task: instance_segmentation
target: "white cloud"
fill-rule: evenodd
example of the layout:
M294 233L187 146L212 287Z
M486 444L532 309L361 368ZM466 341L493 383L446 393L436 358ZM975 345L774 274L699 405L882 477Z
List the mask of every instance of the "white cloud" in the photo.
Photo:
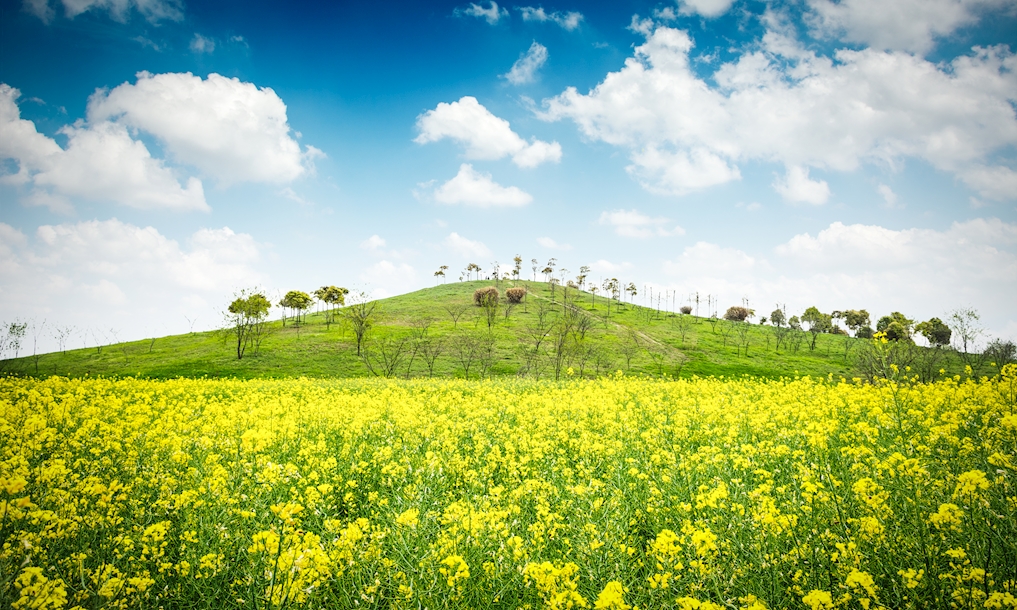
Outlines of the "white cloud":
M1000 166L988 166L974 164L960 172L960 179L971 188L986 198L996 200L1013 200L1017 191L1017 172L1008 167Z
M360 245L361 248L372 251L376 251L386 246L386 241L376 234L363 241Z
M492 176L488 173L481 173L474 170L472 165L463 163L457 175L436 189L433 195L436 201L447 204L461 204L479 207L516 207L526 205L532 201L532 196L518 188L514 186L504 187L493 181Z
M214 52L215 48L215 41L198 33L195 33L190 43L189 47L192 52L199 54L208 53L210 54Z
M878 49L906 50L925 54L934 47L934 39L947 36L960 27L975 24L979 19L979 13L985 10L1004 7L1008 4L1007 0L896 0L892 2L877 0L808 0L808 5L812 12L806 15L814 35L841 38L847 41L868 45Z
M886 184L879 184L877 188L878 193L883 197L886 207L892 209L897 207L898 197L896 193Z
M286 106L273 90L212 73L206 79L187 73L152 74L139 71L136 84L125 83L107 92L101 90L90 98L87 111L89 122L110 120L151 133L163 143L171 158L181 163L196 167L203 173L227 184L242 181L279 183L291 181L313 171L312 159L323 153L311 146L302 151L292 135L287 119Z
M993 156L1017 144L1017 119L1012 107L1017 98L1017 57L1005 47L979 48L948 63L936 64L904 52L838 50L832 59L818 55L777 31L766 32L760 48L744 52L734 61L720 65L705 81L690 66L691 37L684 31L638 21L647 38L621 70L610 73L585 96L572 87L544 102L544 112L537 115L546 120L572 119L584 136L630 150L630 173L651 190L680 194L740 178L737 164L750 161L774 162L792 168L852 171L867 162L897 167L904 158L915 157L965 180L983 196L1006 197L1012 168L993 160ZM822 187L808 187L814 201L822 198Z
M529 144L511 129L509 122L492 114L472 96L465 96L458 101L450 103L439 103L435 109L426 112L418 117L416 126L420 134L413 140L421 145L448 137L466 146L466 158L492 160L510 156L516 165L526 168L534 167L544 162L560 162L562 151L558 142L546 142L534 139Z
M164 20L179 21L183 19L183 3L179 0L62 0L66 17L71 19L89 10L106 11L113 20L123 23L128 20L131 10L135 9L147 20L152 23L157 23ZM51 0L25 0L24 5L26 10L40 18L43 22L48 23L52 20L54 13Z
M773 248L774 258L766 260L740 250L703 242L687 247L679 258L665 263L664 268L684 294L696 291L721 297L720 311L745 296L759 313L768 313L776 303L787 303L789 312L799 313L812 304L824 311L851 308L866 308L876 317L896 310L921 320L943 315L951 309L972 304L983 314L983 321L993 334L999 334L1016 320L1010 303L1017 301L1017 225L996 219L976 219L952 224L947 230L917 229L894 230L872 225L833 223L814 236L806 233L797 235Z
M443 243L455 254L464 259L487 258L491 257L491 250L482 242L470 240L461 236L455 232L451 232L445 239Z
M572 31L578 28L583 19L583 15L579 12L571 11L563 13L558 11L548 13L541 7L517 7L521 14L524 21L549 22L553 22L568 31Z
M708 18L717 17L727 12L735 0L678 0L679 6L679 12L684 15L697 14Z
M60 130L69 139L65 150L52 139L38 132L33 122L22 119L16 101L21 92L4 84L0 84L0 158L13 159L18 163L19 173L1 178L6 183L33 185L35 189L24 201L31 205L41 204L65 212L70 205L66 197L81 197L94 200L111 201L137 208L161 208L183 210L208 210L201 182L193 176L187 180L186 187L181 187L173 171L160 160L152 158L144 143L133 139L123 125L106 121L99 121L85 125L82 121Z
M372 287L371 298L385 298L392 295L405 293L414 286L417 278L416 270L411 265L404 263L394 263L388 260L381 260L365 269L359 276L361 280Z
M632 269L632 264L627 262L617 263L613 263L604 259L599 259L589 265L593 272L605 274L613 274Z
M784 178L777 178L773 184L774 189L788 202L797 203L806 203L816 205L822 205L828 200L831 193L827 182L822 180L818 181L809 179L809 167L794 166L788 168Z
M529 83L534 81L536 72L546 63L548 56L547 48L535 41L534 41L526 52L514 63L509 72L502 76L514 85L519 85Z
M550 237L541 237L537 239L537 243L542 247L555 250L566 251L571 250L572 246L568 244L560 244Z
M255 285L264 278L254 269L260 258L261 246L249 235L236 233L228 228L198 230L184 244L168 238L152 227L139 227L116 219L40 226L31 238L6 224L0 223L0 293L0 309L7 315L49 320L53 324L73 325L81 329L98 326L104 328L115 327L123 331L120 339L135 339L155 334L155 329L164 322L185 331L183 315L199 316L205 329L217 324L230 289Z
M652 218L635 210L628 210L621 209L602 212L599 220L600 224L612 226L617 234L624 237L643 238L648 238L656 236L667 236L684 235L685 231L681 226L675 225L667 218L662 217Z
M470 3L469 7L464 9L456 8L453 13L457 16L466 15L485 19L489 25L496 25L500 19L504 17L508 17L508 10L499 7L495 1L491 0L486 8L480 5L474 3Z

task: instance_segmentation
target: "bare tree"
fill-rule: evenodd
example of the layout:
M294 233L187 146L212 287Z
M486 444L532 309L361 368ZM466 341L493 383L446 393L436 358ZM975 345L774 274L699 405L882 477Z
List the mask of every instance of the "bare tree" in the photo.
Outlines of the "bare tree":
M5 370L13 360L17 359L28 327L27 323L16 320L13 322L4 322L0 328L0 371Z
M454 303L452 304L448 304L444 306L445 311L449 314L453 321L455 330L457 328L458 321L469 308L468 304Z
M456 359L461 366L464 374L464 378L469 379L469 373L472 366L478 358L482 345L482 338L465 331L461 331L454 334L451 340L451 350Z
M641 344L638 334L632 329L627 329L625 337L619 345L618 350L625 359L626 363L626 369L631 371L631 359L641 350Z
M428 370L428 376L433 377L434 370L437 359L446 351L446 343L442 338L428 336L422 342L419 349L422 357Z
M976 351L976 343L978 339L984 332L980 324L980 316L976 309L970 308L961 308L951 311L948 317L949 325L953 333L954 340L960 353L967 363L969 353Z
M410 338L406 336L392 337L364 342L362 351L358 354L370 372L376 376L393 377L403 361L405 356Z
M33 323L31 326L32 330L33 348L33 353L32 357L34 362L35 374L38 375L38 366L40 355L38 352L38 340L47 323L45 319L39 324Z
M536 316L524 330L524 336L522 340L524 344L522 349L523 353L524 366L521 372L533 375L536 379L540 376L543 366L545 345L552 330L551 309L545 302L539 301Z
M685 313L679 313L676 317L672 319L673 326L677 329L681 338L682 345L684 346L687 333L691 330L692 322L692 316Z
M59 351L62 353L66 353L65 349L67 341L73 334L75 330L74 326L56 326L51 333L51 335L57 342Z
M377 301L370 301L367 294L362 291L353 298L354 302L343 310L343 315L345 319L350 325L356 338L357 344L357 355L361 357L362 346L365 336L373 325L373 318L378 314L378 306Z
M487 335L478 338L479 343L477 357L477 364L480 370L479 373L481 379L485 378L488 374L496 360L497 353L495 347L496 347L494 335L488 333Z

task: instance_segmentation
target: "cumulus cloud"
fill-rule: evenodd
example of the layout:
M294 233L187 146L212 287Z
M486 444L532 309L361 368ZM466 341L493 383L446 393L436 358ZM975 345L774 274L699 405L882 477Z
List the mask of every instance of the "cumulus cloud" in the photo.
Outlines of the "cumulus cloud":
M547 22L551 22L556 24L568 31L572 31L578 28L583 19L583 15L579 12L571 11L563 13L558 11L550 12L545 11L542 7L517 7L524 21Z
M769 260L737 249L703 242L687 247L678 258L664 263L664 269L685 292L709 293L732 302L748 296L757 310L765 313L777 303L787 302L789 311L800 312L813 304L824 310L865 307L876 316L898 310L920 319L943 315L949 310L974 303L983 316L983 322L997 335L1016 320L1010 303L1017 301L1017 224L982 218L955 223L943 231L921 228L894 230L875 225L833 223L816 234L803 233L775 246Z
M717 17L727 12L735 0L678 0L679 6L679 13L686 15L698 14L703 17L710 18Z
M132 10L136 10L147 20L152 23L157 23L164 20L179 21L183 19L183 3L179 0L61 0L67 18L72 19L88 10L104 11L114 20L123 23L127 21ZM25 10L41 19L45 23L50 23L55 15L52 0L24 0L24 6Z
M983 11L1007 6L1007 0L897 0L891 3L878 0L807 0L810 11L806 16L814 35L839 38L850 42L861 43L879 49L904 50L925 54L934 47L935 39L949 35L958 28L976 23Z
M876 191L883 197L886 208L897 208L898 196L892 189L892 188L885 184L879 184Z
M190 43L189 47L191 51L197 54L209 53L210 54L214 52L216 46L214 40L197 33L195 33Z
M384 298L406 292L408 286L413 286L417 278L416 269L407 263L395 263L388 260L382 260L366 268L360 275L360 279L371 287L370 298Z
M449 249L461 258L468 259L487 258L491 256L491 251L486 245L479 241L474 241L461 236L456 232L451 232L445 239L443 243Z
M895 167L910 156L954 174L984 197L1013 198L1012 168L993 157L1017 143L1017 118L1012 108L1017 98L1017 57L1005 46L977 49L948 63L936 64L909 53L873 49L836 51L832 58L820 56L773 28L764 35L759 48L745 51L733 61L719 66L709 79L700 77L690 64L691 39L686 31L638 22L647 39L619 71L610 73L594 89L582 95L573 87L545 101L540 117L546 120L572 119L584 136L630 150L630 173L649 189L678 195L740 178L738 164L750 161L777 162L792 170L775 185L794 195L792 184L798 184L813 201L823 198L824 187L802 180L808 168L851 172L866 162Z
M617 234L624 237L643 238L648 238L656 236L667 236L684 235L685 231L682 227L673 223L670 219L662 217L653 218L634 210L621 209L602 212L599 220L600 224L612 226Z
M524 168L535 167L544 162L559 162L562 154L561 147L556 141L550 143L534 139L529 144L511 129L509 122L494 115L473 97L465 96L458 101L450 103L439 103L435 109L426 112L418 117L416 126L420 134L413 140L420 144L439 141L445 138L453 139L466 147L466 157L471 159L492 160L510 156L515 164Z
M87 124L80 122L60 130L68 139L67 148L62 148L52 139L38 132L33 122L21 118L16 102L21 92L4 84L0 84L0 157L17 161L19 172L1 178L5 183L31 185L35 189L26 199L26 203L43 205L65 211L70 205L65 197L80 197L95 200L110 201L137 208L161 208L183 210L208 210L201 181L193 177L187 179L185 188L181 186L174 172L161 161L152 157L144 143L131 137L124 125L102 120Z
M360 243L361 248L371 251L376 251L386 246L386 241L376 234L363 241Z
M233 288L252 286L264 280L255 268L261 257L261 246L248 234L236 233L227 227L198 230L182 243L167 237L152 227L141 227L115 219L40 226L31 236L0 222L0 267L0 309L12 316L44 318L81 329L94 326L115 327L122 331L121 339L135 339L156 334L157 323L174 325L179 333L185 330L183 315L201 317L204 328L218 324L222 304Z
M612 274L626 271L633 268L632 264L627 262L615 263L604 259L601 259L589 264L590 270L596 273Z
M504 187L493 181L491 174L478 172L469 164L463 163L456 176L435 189L433 196L436 201L447 204L460 204L484 208L489 207L517 207L525 205L532 201L532 196L518 188L514 186Z
M457 16L469 16L485 19L489 25L496 25L500 19L504 17L508 17L508 11L503 8L499 8L498 4L493 0L491 0L486 8L480 5L472 3L466 8L456 8L453 13Z
M514 85L519 85L534 82L536 73L546 62L548 57L547 48L535 41L534 41L526 52L514 63L509 72L502 76Z
M302 151L292 135L283 101L272 90L213 73L205 79L188 73L151 74L139 71L136 84L124 83L110 91L99 91L89 99L87 113L89 122L109 120L150 133L163 143L171 158L181 163L192 166L225 184L242 181L280 183L294 180L313 170L312 160L323 153L311 146Z
M777 178L773 184L774 189L788 202L797 203L806 203L816 205L823 205L829 198L831 193L827 182L822 180L813 180L809 178L809 168L800 166L789 167L783 178Z
M555 250L567 251L572 249L572 246L568 244L560 244L550 237L541 237L537 239L537 243L542 247Z

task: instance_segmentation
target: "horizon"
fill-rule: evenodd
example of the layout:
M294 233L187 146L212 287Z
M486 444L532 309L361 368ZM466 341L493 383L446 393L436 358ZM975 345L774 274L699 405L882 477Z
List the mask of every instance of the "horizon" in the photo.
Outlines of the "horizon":
M439 265L448 265L448 283L469 263L510 270L515 255L544 264L551 257L574 278L584 264L598 280L613 277L636 284L640 306L647 290L718 296L720 312L747 299L755 311L867 309L875 320L896 310L920 322L964 307L977 309L988 338L1017 339L1017 5L1001 0L969 5L943 1L882 3L874 10L864 0L777 2L743 0L601 3L402 2L378 7L347 4L195 3L182 0L0 0L0 322L31 321L101 333L115 327L123 341L214 329L235 291L261 285L276 301L287 291L338 285L382 299L433 286ZM49 330L39 344L56 349Z

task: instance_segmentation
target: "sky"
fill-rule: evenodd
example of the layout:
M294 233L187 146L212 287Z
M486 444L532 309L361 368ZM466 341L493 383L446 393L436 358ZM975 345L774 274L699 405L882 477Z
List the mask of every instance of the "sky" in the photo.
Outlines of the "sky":
M988 338L1017 339L1017 4L1011 0L709 0L522 3L390 2L386 3L147 0L0 0L0 321L31 321L42 349L55 349L58 330L75 329L67 347L217 328L234 293L257 287L277 301L284 292L337 285L380 298L436 285L435 271L446 264L446 282L457 282L469 263L506 272L521 255L524 279L556 258L556 275L574 279L584 264L597 284L613 277L638 287L637 304L662 290L680 300L715 298L720 310L747 302L756 312L867 309L875 319L896 310L918 321L974 307Z

